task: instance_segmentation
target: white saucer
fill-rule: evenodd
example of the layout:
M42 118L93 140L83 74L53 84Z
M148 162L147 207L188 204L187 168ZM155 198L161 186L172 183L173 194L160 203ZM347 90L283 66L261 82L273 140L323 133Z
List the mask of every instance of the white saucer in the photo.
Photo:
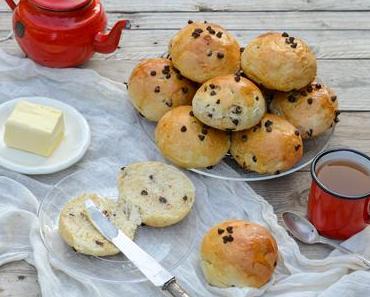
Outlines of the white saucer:
M60 101L43 97L22 97L4 103L0 105L0 165L8 169L24 174L34 175L39 174L48 174L57 172L67 168L79 161L83 157L87 150L90 143L91 138L89 125L84 117L74 108ZM48 158L42 157L31 153L25 152L7 147L4 142L4 126L7 119L14 108L16 103L22 100L45 105L57 108L63 111L65 124L65 135L63 141L53 154Z

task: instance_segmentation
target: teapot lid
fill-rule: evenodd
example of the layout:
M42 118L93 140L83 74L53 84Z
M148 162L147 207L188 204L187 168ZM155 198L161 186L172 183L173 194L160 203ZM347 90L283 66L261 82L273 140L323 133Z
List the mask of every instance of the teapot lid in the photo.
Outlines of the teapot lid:
M41 8L49 10L62 12L63 11L71 11L79 9L85 6L91 2L91 0L52 0L54 1L46 0L31 0L32 3Z

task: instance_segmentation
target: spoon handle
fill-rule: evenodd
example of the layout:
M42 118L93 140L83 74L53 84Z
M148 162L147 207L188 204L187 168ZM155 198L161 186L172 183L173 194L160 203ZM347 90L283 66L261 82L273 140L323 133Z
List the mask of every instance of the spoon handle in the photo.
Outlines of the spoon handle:
M325 238L321 237L319 242L333 247L345 253L350 254L355 256L359 259L369 268L370 268L370 261L366 258L365 257L354 252L336 243Z

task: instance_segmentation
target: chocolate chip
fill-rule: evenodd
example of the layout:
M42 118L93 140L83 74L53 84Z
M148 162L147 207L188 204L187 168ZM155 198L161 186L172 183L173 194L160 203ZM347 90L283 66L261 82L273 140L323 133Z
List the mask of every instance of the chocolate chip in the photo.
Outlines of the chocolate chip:
M233 227L232 226L228 226L226 229L228 233L232 234L233 232Z
M183 86L182 91L184 94L188 93L188 87L184 87Z
M149 179L152 180L154 180L154 176L153 175L149 175Z
M119 169L122 171L127 167L124 166Z
M207 24L207 21L205 19L204 24Z
M124 82L124 84L126 88L127 90L128 88L128 83L126 82Z
M165 197L161 196L159 198L159 202L165 204L163 203L167 203L167 199Z
M182 126L180 130L182 132L186 132L187 130L186 126Z
M193 111L190 111L189 114L190 116L194 117L194 115Z
M27 277L23 275L18 275L17 277L19 281L20 279L20 281L25 279Z
M192 20L188 20L188 24L192 24L194 22Z
M155 76L156 74L156 70L155 72L154 70L150 72L151 77L152 76Z
M198 138L201 140L199 141L203 141L205 138L205 136L200 134L199 133Z
M207 166L206 169L210 170L214 168L214 166Z
M207 116L210 118L214 117L212 116L214 115L210 113L209 112Z
M282 37L289 37L289 34L287 32L283 32L282 35Z
M297 43L293 43L289 46L291 46L291 48L296 48L297 47Z
M296 145L295 147L295 151L298 151L301 147L300 143L299 145Z
M331 101L334 102L336 101L337 97L338 96L331 96Z
M237 105L233 107L232 113L235 114L241 114L242 112L242 107L241 107Z
M232 242L234 240L232 236L233 235L226 235L228 236L223 236L222 239L223 239L223 243L226 244L229 242Z
M168 107L172 107L173 105L173 103L171 99L170 100L165 102L165 103Z
M245 49L246 48L242 47L240 49L240 53L243 53Z
M156 86L154 90L155 93L159 93L160 91L160 86Z
M292 103L296 102L296 100L295 96L291 95L288 96L288 101Z
M295 135L297 136L301 135L300 134L298 130L295 130Z
M246 142L248 138L247 135L242 135L241 138L243 142Z
M255 99L257 101L259 101L259 96L256 96Z
M237 126L239 124L239 120L237 119L232 119L232 123Z
M75 215L71 213L69 213L69 217L70 216L74 217Z
M216 93L213 89L210 93L211 96L215 96L216 94Z
M279 175L281 173L280 170L278 170L274 173L277 175Z
M96 240L95 243L100 246L104 246L104 243L98 240Z
M222 59L224 58L224 53L220 52L217 53L217 58Z
M171 74L169 73L167 74L166 74L165 78L168 79L172 78L171 77Z
M309 137L312 137L313 133L313 129L308 129L310 130L306 132Z
M216 104L220 104L220 100L219 98L216 102Z
M211 89L215 89L217 87L215 85L211 83L209 86Z
M307 96L307 93L305 91L301 91L300 95L301 94L303 96Z
M183 200L186 201L188 200L188 198L186 194L184 197L183 195Z
M223 32L219 31L221 32L217 32L216 36L219 38L221 38L223 34Z
M313 98L311 97L307 99L307 102L310 106L313 102Z
M315 89L321 89L322 85L321 87L321 84L317 83L315 87L317 88Z
M289 42L292 43L294 42L295 38L293 37L289 37Z
M217 32L213 29L211 28L213 27L209 26L206 28L209 33L213 35Z
M219 228L218 231L219 236L220 235L224 233L226 231L223 229Z
M168 72L170 71L170 66L169 65L165 65L163 71Z
M268 120L264 123L265 128L266 127L270 127L273 123L272 121Z
M194 38L197 38L201 35L199 33L193 32L192 35Z
M307 92L311 93L313 90L312 86L311 85L307 87Z
M196 28L195 30L194 28L194 32L198 33L199 34L200 34L204 31L200 28Z
M240 82L241 78L241 76L239 75L235 75L234 79L235 79L236 82Z
M146 190L142 190L141 193L141 195L145 196L149 194L148 193Z
M181 74L179 73L178 72L176 76L178 80L182 80L183 78Z
M206 127L203 127L201 131L202 134L207 135L208 133L208 131Z
M288 38L286 38L285 41L285 43L290 44L290 42Z
M255 156L253 156L252 160L254 161L252 162L257 162L257 157Z
M272 128L273 127L270 126L266 127L266 132L272 132Z
M212 51L210 49L207 54L208 57L212 56Z

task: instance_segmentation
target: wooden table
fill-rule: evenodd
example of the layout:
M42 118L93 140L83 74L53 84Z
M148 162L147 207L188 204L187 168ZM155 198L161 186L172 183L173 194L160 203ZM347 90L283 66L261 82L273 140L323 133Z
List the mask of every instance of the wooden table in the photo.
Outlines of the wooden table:
M276 0L264 1L256 0L240 1L214 0L210 1L202 0L137 0L133 1L103 0L111 23L120 18L130 19L132 29L125 31L120 49L112 55L106 56L97 55L86 67L96 70L102 75L121 82L126 81L133 66L142 58L155 57L165 52L170 37L190 19L219 23L233 33L243 45L262 32L270 30L285 31L308 41L319 59L318 66L319 77L337 92L342 112L341 120L330 143L333 146L348 146L370 154L370 1L362 0ZM284 210L293 210L305 213L307 193L310 182L309 168L306 168L290 176L271 181L251 183L253 189L271 203L279 217ZM0 297L33 297L41 295L37 281L36 271L23 261L0 267ZM0 38L6 37L11 27L11 14L2 0L0 6ZM331 250L321 246L301 246L302 253L311 258L325 258ZM0 43L0 47L15 55L23 55L12 38L5 42Z

